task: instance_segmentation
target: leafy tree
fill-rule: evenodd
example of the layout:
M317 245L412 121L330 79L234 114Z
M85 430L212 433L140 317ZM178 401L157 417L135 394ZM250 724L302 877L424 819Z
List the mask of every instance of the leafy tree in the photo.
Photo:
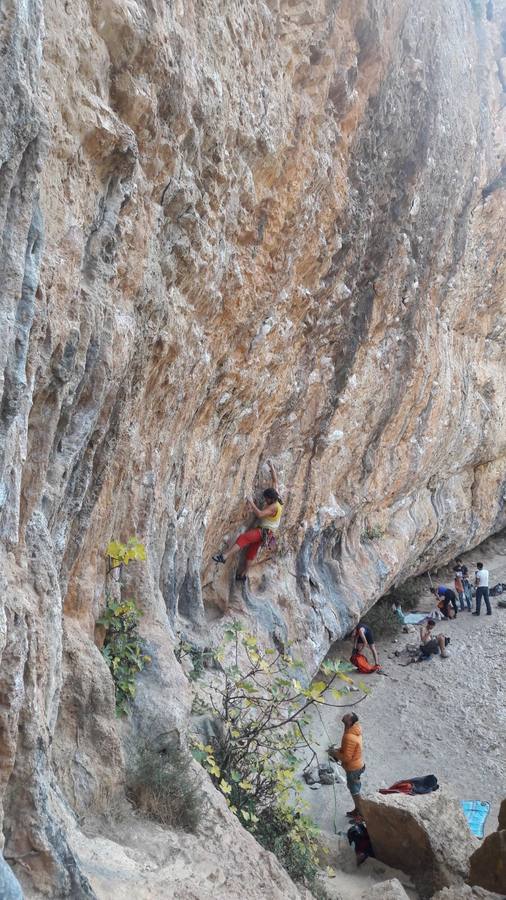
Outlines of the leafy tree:
M339 660L323 662L321 670L326 680L314 682L307 687L303 666L288 653L260 647L256 637L246 632L239 621L225 631L224 642L214 655L221 668L211 684L197 687L198 711L208 710L217 722L217 736L207 745L195 738L193 755L207 770L216 786L223 794L231 810L262 844L275 852L292 877L315 891L318 866L316 839L317 829L305 814L300 795L301 786L296 776L299 751L310 749L311 753L310 766L316 756L308 730L310 708L318 704L340 708L354 706L364 698L366 689L362 684L362 695L352 702L332 703L325 698L329 693L336 702L345 699L353 682L349 675L351 667Z

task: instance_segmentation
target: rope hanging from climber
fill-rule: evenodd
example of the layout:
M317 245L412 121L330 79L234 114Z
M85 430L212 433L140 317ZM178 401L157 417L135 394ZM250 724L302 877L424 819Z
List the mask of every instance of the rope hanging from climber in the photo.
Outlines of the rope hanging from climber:
M273 552L276 548L275 532L278 530L282 514L283 501L279 494L279 486L276 472L272 462L268 460L268 465L273 485L262 492L265 503L261 508L257 507L252 497L247 497L247 503L259 521L254 528L242 532L231 547L226 551L213 555L212 559L217 563L223 564L232 556L244 549L246 550L244 562L237 571L236 581L246 582L248 567L258 554L259 549L263 546Z

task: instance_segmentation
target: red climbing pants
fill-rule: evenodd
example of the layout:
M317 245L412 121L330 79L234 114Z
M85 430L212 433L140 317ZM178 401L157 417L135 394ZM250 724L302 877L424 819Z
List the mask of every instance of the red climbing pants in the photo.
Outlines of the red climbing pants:
M262 529L258 528L246 531L237 538L236 543L240 548L247 548L246 553L246 559L250 561L254 560L262 543Z

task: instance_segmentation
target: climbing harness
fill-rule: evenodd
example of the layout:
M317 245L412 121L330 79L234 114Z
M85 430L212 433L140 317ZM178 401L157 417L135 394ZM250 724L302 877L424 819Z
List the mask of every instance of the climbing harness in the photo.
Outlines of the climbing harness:
M276 537L270 529L266 528L262 528L262 540L261 547L269 552L275 552L277 549L277 542Z

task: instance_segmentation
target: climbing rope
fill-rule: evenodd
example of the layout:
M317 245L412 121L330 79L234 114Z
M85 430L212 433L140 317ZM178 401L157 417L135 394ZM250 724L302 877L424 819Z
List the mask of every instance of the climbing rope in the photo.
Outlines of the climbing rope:
M337 835L343 833L338 830L337 823L337 798L335 785L335 781L332 781L332 785L334 796L334 820L333 818L334 833ZM314 705L318 713L321 723L326 734L329 742L329 746L332 745L332 741L324 721L321 714L320 710L317 704Z

